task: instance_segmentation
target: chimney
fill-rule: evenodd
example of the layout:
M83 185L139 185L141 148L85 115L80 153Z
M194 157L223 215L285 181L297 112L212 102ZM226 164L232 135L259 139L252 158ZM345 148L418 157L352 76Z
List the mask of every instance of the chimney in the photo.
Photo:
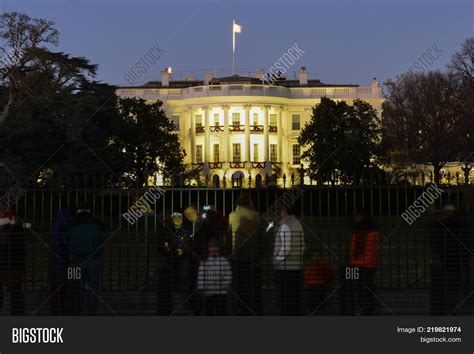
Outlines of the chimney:
M379 83L375 77L374 77L371 83L372 91L371 89L373 97L381 98L382 96L382 88L380 82Z
M170 67L166 67L161 73L161 85L164 86L169 86L170 81L172 72L172 68Z
M211 81L213 78L213 73L211 72L207 72L207 70L204 74L204 85L209 85Z
M307 67L301 67L300 71L299 72L299 81L300 85L307 85L308 83L308 74L306 68Z
M262 69L261 69L257 71L255 75L256 77L257 78L261 80L262 82L264 79L265 75L265 71Z
M372 87L380 87L380 84L375 77L374 77L371 84Z

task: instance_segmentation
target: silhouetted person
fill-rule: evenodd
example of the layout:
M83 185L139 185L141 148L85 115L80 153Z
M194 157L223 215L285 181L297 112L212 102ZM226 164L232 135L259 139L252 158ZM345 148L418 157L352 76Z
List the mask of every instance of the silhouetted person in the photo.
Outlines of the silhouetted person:
M22 287L24 281L25 261L25 237L23 227L17 224L13 209L9 209L4 211L0 212L0 311L3 306L4 299L3 288L5 284L10 292L11 304L10 315L24 315L24 293Z
M231 259L233 260L236 291L239 300L239 315L261 315L263 311L262 306L262 281L261 270L263 242L260 230L262 223L259 213L254 210L252 203L248 194L241 194L238 199L235 211L231 212L229 216L228 238L231 250Z
M199 266L196 285L202 296L204 301L204 314L207 316L220 316L225 315L226 307L226 298L230 287L232 283L232 270L229 262L225 257L221 256L219 242L218 240L209 240L208 255L204 261Z
M169 238L170 237L165 237L165 239L160 240L159 249L160 256L158 273L157 296L157 314L161 316L170 316L173 312L173 299L172 295L173 281L173 269L172 264L173 252ZM169 235L166 229L165 231L165 235Z
M186 224L183 223L183 214L174 211L171 216L171 221L165 230L164 234L165 236L160 246L161 254L158 281L158 315L168 315L172 314L173 308L173 294L184 295L179 301L184 301L190 295L189 291L191 284L196 279L189 279L189 268L190 252L189 243L191 239L191 230L187 229Z
M205 258L207 254L207 247L209 240L218 240L221 244L224 237L225 230L225 226L217 210L211 206L204 206L200 219L198 212L190 212L185 210L185 217L190 221L194 220L194 237L189 241L190 253L190 279L197 279L198 268L200 264ZM202 303L196 293L196 283L192 281L190 292L190 301L195 315L201 315L203 311Z
M432 299L432 315L455 315L462 300L462 280L464 272L467 272L469 268L471 252L471 243L466 234L462 223L458 217L456 208L452 205L446 205L443 209L443 213L441 218L435 220L433 227L431 238L432 244L432 289L431 293Z
M51 301L50 308L53 315L69 314L72 310L66 307L66 298L70 296L72 290L69 282L67 278L67 273L70 263L70 253L66 235L71 225L72 214L66 209L60 209L57 214L55 223L50 233L51 239L50 245L51 249L48 262L48 267Z
M355 275L358 273L358 278L353 279L353 291L354 309L356 315L375 315L375 276L379 263L379 253L380 235L366 214L363 210L356 210L353 214L355 225L352 232L351 247L351 267L356 269Z
M79 267L81 272L80 283L80 313L83 315L93 315L96 313L98 302L101 283L102 261L102 248L105 241L105 230L103 224L98 221L91 213L91 209L85 204L77 208L76 215L72 218L71 226L68 232L68 241L70 249L71 261L71 266L75 266Z
M304 237L304 230L302 225L295 217L291 207L280 207L279 213L280 217L279 227L276 232L274 254L274 266L277 276L278 287L280 291L281 315L300 315L302 310L303 265L305 244Z

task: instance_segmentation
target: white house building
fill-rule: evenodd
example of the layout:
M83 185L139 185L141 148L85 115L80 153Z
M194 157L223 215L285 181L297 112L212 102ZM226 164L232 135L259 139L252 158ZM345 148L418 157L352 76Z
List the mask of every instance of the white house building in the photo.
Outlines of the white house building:
M288 178L304 163L300 158L302 149L297 140L301 130L311 117L313 107L320 102L322 97L347 101L349 105L355 99L361 99L371 104L380 114L383 100L380 84L374 78L370 86L325 84L317 80L308 79L308 73L305 68L300 68L298 80L278 79L271 86L263 80L265 73L261 70L251 77L237 76L214 78L211 73L206 73L203 80L196 80L194 76L172 81L171 70L164 70L161 75L161 81L151 81L141 86L125 86L118 88L117 93L120 97L139 97L151 102L158 100L164 101L163 108L174 122L178 136L186 153L184 163L193 167L200 176L214 185L221 185L224 174L227 180L241 176L245 180L250 176L257 183L267 176L273 176L280 185L283 174Z

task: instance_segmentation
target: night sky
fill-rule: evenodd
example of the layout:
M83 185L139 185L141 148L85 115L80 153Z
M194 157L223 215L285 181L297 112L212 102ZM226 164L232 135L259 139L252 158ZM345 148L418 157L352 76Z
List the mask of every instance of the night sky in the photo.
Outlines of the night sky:
M204 70L212 70L219 76L230 75L232 66L232 19L243 26L243 32L237 36L237 71L241 74L267 69L295 43L306 53L289 71L288 78L294 78L300 66L307 66L310 79L317 78L327 83L368 85L374 76L382 82L408 70L430 47L436 46L443 54L429 67L442 69L464 40L474 33L474 2L446 1L344 1L242 1L238 2L220 1L121 1L103 0L89 1L29 0L0 1L2 11L23 11L33 17L41 17L54 21L60 33L60 45L56 49L77 56L84 56L99 65L98 79L114 84L125 85L124 74L151 48L158 44L166 52L157 63L149 69L144 80L159 79L159 71L170 64L174 70L173 79L194 74L201 78Z

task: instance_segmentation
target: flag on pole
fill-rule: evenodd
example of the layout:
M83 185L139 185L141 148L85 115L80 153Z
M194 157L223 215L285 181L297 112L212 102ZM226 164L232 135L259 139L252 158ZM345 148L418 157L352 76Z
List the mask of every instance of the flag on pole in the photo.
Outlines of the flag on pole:
M235 37L236 33L241 33L242 31L242 26L236 23L234 19L233 21L233 75L235 75Z
M241 33L242 29L242 26L236 23L235 24L235 20L233 26L234 33Z

